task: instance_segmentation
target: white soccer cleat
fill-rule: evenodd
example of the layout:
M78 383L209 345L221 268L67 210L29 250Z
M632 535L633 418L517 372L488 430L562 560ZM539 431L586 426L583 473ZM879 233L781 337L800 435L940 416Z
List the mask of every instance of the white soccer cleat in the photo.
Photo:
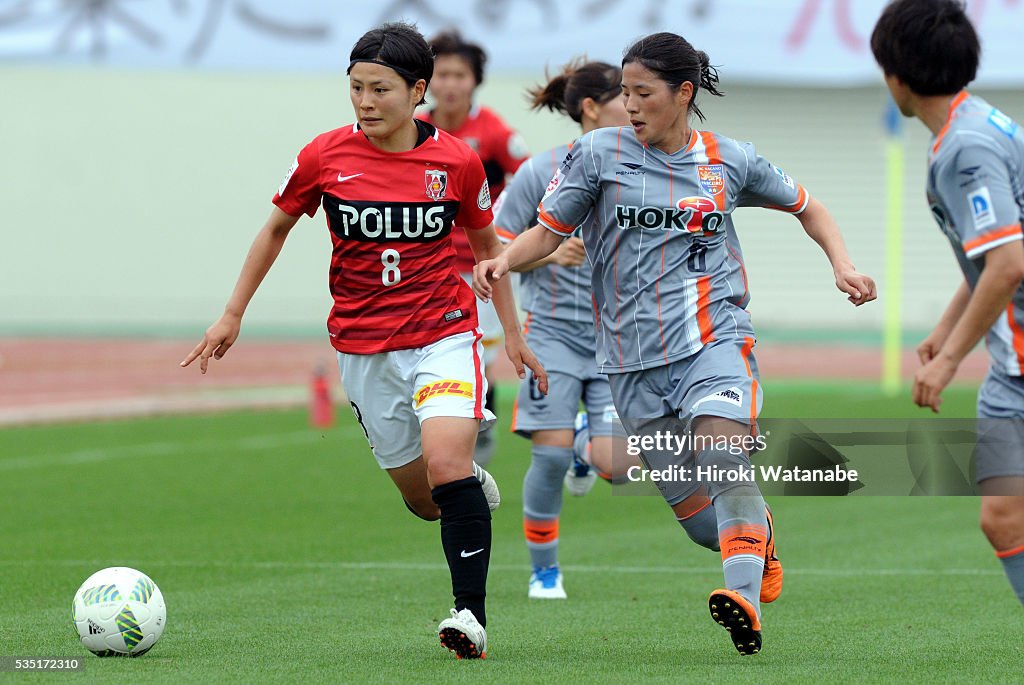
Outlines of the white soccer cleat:
M579 497L586 495L593 487L598 477L596 470L590 463L589 458L590 443L588 438L583 444L577 445L581 440L581 435L585 430L589 436L588 416L587 412L579 412L575 420L574 431L574 454L572 463L564 476L564 485L571 495Z
M562 577L559 567L557 565L545 568L535 567L529 582L528 598L536 599L566 599L567 595L564 589Z
M439 640L443 646L455 653L459 659L468 659L485 658L487 646L486 631L469 609L458 610L452 609L450 618L443 620L438 627Z
M569 493L574 496L581 497L589 493L593 487L598 477L595 469L591 466L574 458L573 462L570 466L564 477L564 484Z
M495 480L485 469L475 462L473 464L473 474L480 482L491 512L495 511L500 505L501 499L499 490Z

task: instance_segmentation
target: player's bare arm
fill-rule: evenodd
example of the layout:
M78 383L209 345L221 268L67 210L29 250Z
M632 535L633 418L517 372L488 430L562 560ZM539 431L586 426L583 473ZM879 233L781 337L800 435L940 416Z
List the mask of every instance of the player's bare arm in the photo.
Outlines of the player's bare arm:
M574 236L564 240L552 254L534 262L517 266L511 270L520 273L528 272L550 264L566 267L577 267L582 265L587 257L583 240Z
M553 253L562 241L563 237L538 224L518 236L501 252L493 258L479 261L474 269L473 288L479 298L486 302L490 300L494 292L493 287L507 273L518 266L537 261Z
M525 378L525 367L530 368L537 380L538 388L543 394L547 394L548 381L546 372L528 345L522 335L510 282L506 279L494 284L492 289L495 310L504 330L506 352L520 379ZM479 263L486 261L493 261L502 255L502 244L498 239L492 223L485 228L466 232L471 247Z
M872 278L857 271L850 258L838 226L828 210L822 203L812 197L805 210L798 217L805 231L822 249L828 258L833 269L837 288L849 296L848 300L856 306L877 299L876 286Z
M199 357L201 373L206 374L210 358L221 359L238 337L244 312L254 294L278 256L291 229L299 220L274 206L266 222L252 243L231 296L221 317L208 328L203 338L179 365L184 368Z
M1017 240L991 249L984 254L985 264L980 277L962 313L936 355L915 374L913 390L913 400L918 406L931 408L937 414L941 403L941 393L953 378L961 362L1005 311L1013 295L1024 279L1024 242Z
M916 350L921 364L925 365L935 357L948 338L954 327L964 313L971 295L968 283L964 279L960 285L933 331L919 344Z

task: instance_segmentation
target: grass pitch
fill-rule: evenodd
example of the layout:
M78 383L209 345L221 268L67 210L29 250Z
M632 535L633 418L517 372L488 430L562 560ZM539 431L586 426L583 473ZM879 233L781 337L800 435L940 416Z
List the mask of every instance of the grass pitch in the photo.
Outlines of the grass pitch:
M566 498L561 524L561 555L568 602L527 601L528 558L521 535L521 480L529 459L528 442L506 433L491 469L502 488L504 503L495 516L489 599L489 655L483 662L457 661L437 644L435 628L450 607L450 587L436 525L410 517L390 481L376 468L358 425L341 409L339 426L326 432L309 429L303 412L245 413L0 430L0 655L86 657L85 673L59 675L62 682L458 682L652 682L1003 681L1020 660L1020 608L977 525L978 500L971 498L777 498L772 500L787 583L781 599L764 610L764 652L741 658L707 613L706 594L721 583L720 559L690 542L659 498L613 496L601 482L585 499ZM96 659L79 645L67 611L73 592L91 572L112 564L138 567L160 584L168 606L168 629L154 650L140 659ZM766 416L924 416L907 398L881 399L871 386L773 383L768 385ZM944 415L972 416L974 390L948 390Z

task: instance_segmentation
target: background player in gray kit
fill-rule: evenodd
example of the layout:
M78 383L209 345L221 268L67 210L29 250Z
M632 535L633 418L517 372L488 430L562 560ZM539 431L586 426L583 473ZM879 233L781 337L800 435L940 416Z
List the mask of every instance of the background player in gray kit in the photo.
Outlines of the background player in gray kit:
M636 434L663 427L677 434L690 430L699 452L689 462L728 470L749 469L749 456L743 448L751 443L761 405L760 382L753 354L754 335L746 305L749 298L741 252L732 225L731 211L740 206L768 207L797 215L806 233L821 246L833 267L836 285L856 306L876 298L874 281L854 269L837 226L826 208L783 172L758 155L752 145L689 127L689 111L704 119L694 99L700 87L717 96L718 76L706 56L677 34L659 33L638 40L624 54L622 86L632 127L598 129L581 137L561 166L539 208L539 225L522 234L500 256L477 265L474 287L484 299L509 269L547 256L589 216L596 217L582 232L591 266L598 319L599 366L609 377L614 403L627 433ZM782 569L775 555L769 516L756 482L659 482L659 488L690 537L703 546L722 551L725 587L712 591L708 605L714 620L725 627L741 655L761 651L760 601L773 601L781 591ZM649 468L661 469L680 464L680 455L653 451L642 454Z
M967 354L984 336L990 357L990 369L978 393L978 444L975 468L982 495L981 526L1000 559L1016 595L1024 603L1024 333L1024 246L1021 224L1024 213L1024 134L1016 123L983 100L963 90L976 76L981 51L979 40L961 4L950 0L897 0L886 7L872 34L871 47L895 102L905 116L918 118L934 135L929 151L928 202L941 230L949 240L965 277L933 332L917 347L922 367L914 376L913 401L938 413L942 394Z
M563 480L573 494L584 495L598 477L591 463L611 477L613 424L616 419L607 377L597 370L590 269L578 231L568 238L548 257L516 268L522 273L520 286L521 306L529 314L524 329L528 342L549 374L549 395L540 395L532 374L521 383L511 429L532 440L531 463L523 482L523 527L533 569L528 588L528 597L542 599L562 599L566 597L558 561L559 529ZM599 127L627 125L628 121L621 92L621 69L604 62L573 62L547 84L530 91L533 109L545 107L567 115L580 125L584 134ZM564 144L526 160L495 205L495 226L500 239L508 242L537 223L537 205L570 146ZM586 426L580 425L577 437L573 432L581 399L586 407Z

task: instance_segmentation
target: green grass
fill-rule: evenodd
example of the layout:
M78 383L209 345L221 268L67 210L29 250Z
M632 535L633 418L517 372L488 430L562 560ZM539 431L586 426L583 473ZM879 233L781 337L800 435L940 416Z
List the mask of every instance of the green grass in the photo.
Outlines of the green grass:
M613 496L601 483L586 499L565 499L561 555L570 601L539 603L525 599L528 562L520 528L520 483L530 455L526 441L506 434L491 470L502 485L504 504L495 517L489 599L489 658L482 662L457 662L436 643L435 627L450 607L450 586L435 525L410 517L390 481L375 467L359 428L344 410L338 427L325 433L308 428L303 413L283 411L0 430L0 655L88 656L85 674L61 674L61 682L400 682L658 682L1003 681L1008 664L1019 662L1020 609L976 523L978 502L971 498L778 498L773 501L786 577L784 596L765 610L765 651L744 659L707 615L706 595L722 578L717 555L691 544L658 498ZM139 660L97 660L80 648L67 614L74 590L93 571L112 564L139 567L158 581L168 604L168 628L158 646ZM773 384L767 388L771 416L920 415L907 398L880 399L869 385ZM966 417L973 412L973 390L953 388L947 394L947 412Z

